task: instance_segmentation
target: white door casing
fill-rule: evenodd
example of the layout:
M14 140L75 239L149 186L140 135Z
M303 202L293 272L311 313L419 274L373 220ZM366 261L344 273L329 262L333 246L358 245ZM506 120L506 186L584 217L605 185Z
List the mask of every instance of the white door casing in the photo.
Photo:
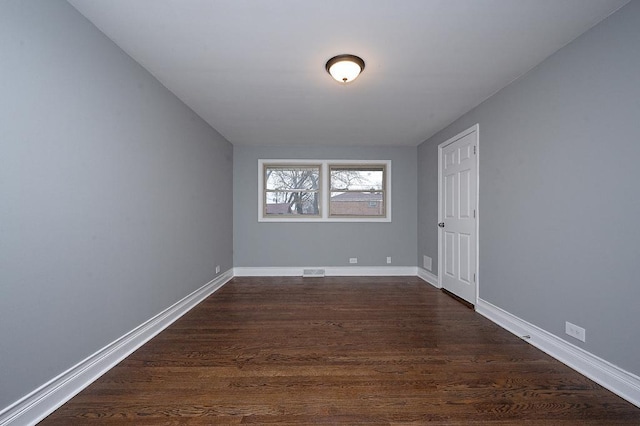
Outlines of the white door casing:
M457 135L438 146L438 191L439 197L438 232L439 286L475 305L477 296L478 232L478 142L479 126L476 125Z

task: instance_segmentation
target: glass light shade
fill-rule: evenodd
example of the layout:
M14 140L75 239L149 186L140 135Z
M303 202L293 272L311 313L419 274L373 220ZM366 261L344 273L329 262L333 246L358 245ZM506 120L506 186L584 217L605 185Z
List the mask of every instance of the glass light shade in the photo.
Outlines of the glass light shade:
M340 55L330 59L327 63L326 68L330 75L337 81L341 83L348 83L356 79L364 68L364 61L359 57L352 55Z

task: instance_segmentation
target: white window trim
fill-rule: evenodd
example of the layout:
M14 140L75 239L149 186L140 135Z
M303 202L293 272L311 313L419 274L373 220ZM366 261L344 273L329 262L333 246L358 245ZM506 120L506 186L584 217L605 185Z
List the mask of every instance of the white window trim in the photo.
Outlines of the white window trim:
M316 159L258 159L258 222L287 222L291 223L308 222L391 222L392 203L391 184L391 160L338 160ZM320 209L321 217L284 216L282 217L266 217L263 215L264 209L264 165L317 165L321 164L321 172L322 180L320 189L322 204ZM386 169L385 182L385 203L386 213L385 217L329 217L330 186L329 165L360 165L364 166L377 165L384 165Z

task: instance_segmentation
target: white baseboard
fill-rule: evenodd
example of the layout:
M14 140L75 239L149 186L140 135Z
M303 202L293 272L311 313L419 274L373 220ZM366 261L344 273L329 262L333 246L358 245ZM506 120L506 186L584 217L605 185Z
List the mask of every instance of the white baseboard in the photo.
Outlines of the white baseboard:
M266 277L283 276L302 276L303 269L312 269L310 268L273 267L233 267L233 273L235 277L243 277L262 276ZM321 268L311 268L314 269L323 269Z
M418 267L417 270L417 276L433 286L437 288L441 288L439 284L438 277L438 276L430 272L425 269Z
M530 336L526 341L551 356L640 408L640 377L624 370L534 325L529 323L498 307L482 299L478 299L475 307L477 312L519 337Z
M228 270L205 285L126 334L106 346L60 375L48 382L0 412L0 426L33 425L40 421L105 373L137 349L155 336L203 300L227 283L233 276L233 270Z
M283 276L303 276L303 269L325 269L325 276L417 276L417 267L397 266L355 266L333 267L312 266L310 267L238 267L234 268L234 276L242 277L243 276L262 276L266 277Z

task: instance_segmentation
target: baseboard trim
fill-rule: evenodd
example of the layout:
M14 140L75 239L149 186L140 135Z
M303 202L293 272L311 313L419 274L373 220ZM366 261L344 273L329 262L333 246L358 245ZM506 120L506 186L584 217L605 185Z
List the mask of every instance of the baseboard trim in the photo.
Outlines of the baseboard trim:
M417 268L413 267L397 266L393 267L381 266L355 266L335 267L313 266L307 266L305 267L238 267L234 268L234 276L240 277L261 276L267 277L282 276L303 276L303 269L325 269L325 276L417 276Z
M430 272L425 269L418 267L417 270L417 276L422 279L436 288L441 288L439 284L438 277L438 276Z
M605 360L554 335L482 299L478 299L476 306L476 311L503 328L520 337L529 336L526 341L551 356L640 408L640 377L618 367Z
M0 412L0 426L32 425L42 420L141 346L147 342L233 278L233 270L230 269L195 291L147 321L85 359Z

